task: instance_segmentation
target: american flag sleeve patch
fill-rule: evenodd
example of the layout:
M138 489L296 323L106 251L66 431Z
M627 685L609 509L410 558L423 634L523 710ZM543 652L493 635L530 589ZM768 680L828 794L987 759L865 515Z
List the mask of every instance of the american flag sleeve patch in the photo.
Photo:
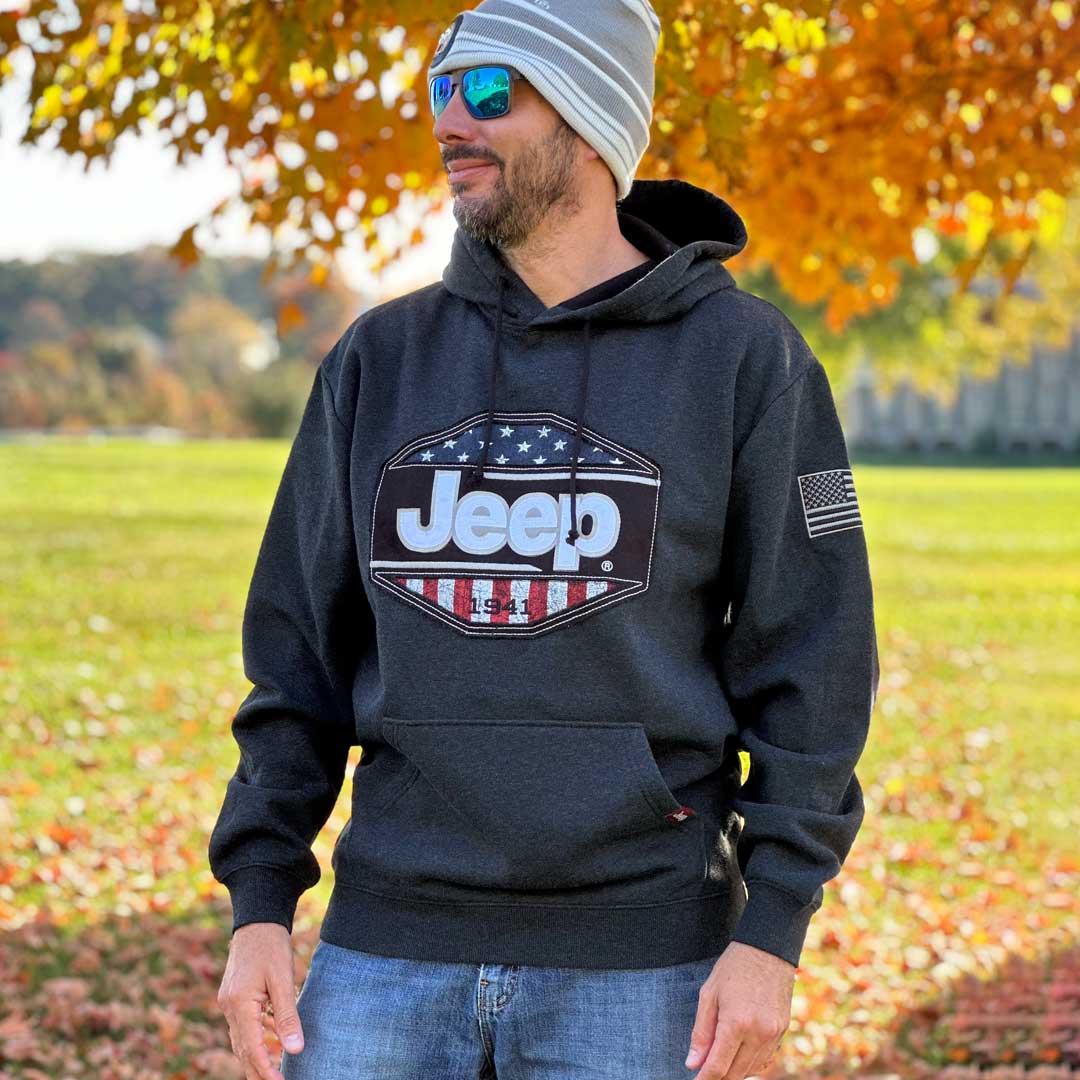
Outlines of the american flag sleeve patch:
M851 471L847 469L834 469L799 475L798 481L807 531L811 538L838 531L862 527L862 521Z

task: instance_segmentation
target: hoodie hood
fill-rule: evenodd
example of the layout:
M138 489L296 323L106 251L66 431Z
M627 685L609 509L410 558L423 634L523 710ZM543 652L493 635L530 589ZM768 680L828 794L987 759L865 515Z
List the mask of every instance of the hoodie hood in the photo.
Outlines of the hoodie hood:
M736 282L723 263L745 247L748 235L741 217L723 198L682 180L635 180L627 197L615 205L621 233L636 247L660 262L650 271L621 292L580 308L546 307L504 259L499 249L458 227L442 280L448 291L479 306L494 320L494 336L483 460L469 472L469 483L476 488L483 483L495 411L502 332L544 331L550 328L579 330L582 342L576 432L569 479L572 525L566 540L573 545L579 536L576 502L577 468L586 407L591 335L606 324L646 324L679 317L708 294L732 287Z

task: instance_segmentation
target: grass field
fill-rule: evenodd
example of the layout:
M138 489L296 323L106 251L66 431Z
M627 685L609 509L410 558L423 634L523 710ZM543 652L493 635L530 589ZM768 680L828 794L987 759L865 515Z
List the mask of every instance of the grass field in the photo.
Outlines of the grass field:
M0 1017L0 1077L233 1076L224 1021L213 1005L231 926L227 894L208 874L205 846L236 758L228 721L248 689L241 667L239 628L246 588L288 444L232 441L169 445L62 442L0 445L0 798ZM854 465L872 563L882 679L868 747L859 768L868 812L856 846L810 927L793 1019L777 1073L853 1070L902 1050L938 1065L975 1060L918 1020L920 1003L949 1000L969 972L989 979L1009 955L1037 964L1052 944L1077 940L1080 813L1080 469L937 469ZM328 853L348 814L349 781L317 846L325 877L301 900L296 929L300 980L332 882ZM137 1053L139 1070L110 1069Z

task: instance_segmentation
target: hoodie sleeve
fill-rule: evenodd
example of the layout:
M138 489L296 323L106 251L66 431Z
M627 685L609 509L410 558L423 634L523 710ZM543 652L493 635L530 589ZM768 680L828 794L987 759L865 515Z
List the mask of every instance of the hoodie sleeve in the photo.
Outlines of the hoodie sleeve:
M253 686L233 717L231 730L240 754L209 842L209 861L213 876L228 888L233 906L233 931L250 922L278 922L291 930L299 895L319 881L322 872L310 847L332 811L342 786L350 747L356 743L350 688L359 653L374 635L371 614L361 580L352 522L349 479L350 430L339 417L325 365L341 357L341 341L318 369L272 505L251 580L242 625L242 651L245 674Z
M854 769L864 747L878 687L878 660L867 546L845 442L825 370L796 333L794 354L806 361L800 372L770 401L735 454L723 556L728 572L730 606L719 671L739 729L739 747L750 755L750 771L734 805L744 822L736 851L749 896L733 938L798 965L809 921L823 901L823 883L837 875L865 816L862 791Z

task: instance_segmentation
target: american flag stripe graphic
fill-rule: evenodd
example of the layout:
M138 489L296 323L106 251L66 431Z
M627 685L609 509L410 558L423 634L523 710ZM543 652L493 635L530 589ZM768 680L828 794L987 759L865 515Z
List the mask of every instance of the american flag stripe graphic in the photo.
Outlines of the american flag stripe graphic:
M577 580L492 578L414 577L395 576L395 582L471 624L528 624L565 609L574 607L616 588L614 581Z
M835 469L800 475L798 479L807 530L811 538L834 532L863 527L851 470L845 469Z

